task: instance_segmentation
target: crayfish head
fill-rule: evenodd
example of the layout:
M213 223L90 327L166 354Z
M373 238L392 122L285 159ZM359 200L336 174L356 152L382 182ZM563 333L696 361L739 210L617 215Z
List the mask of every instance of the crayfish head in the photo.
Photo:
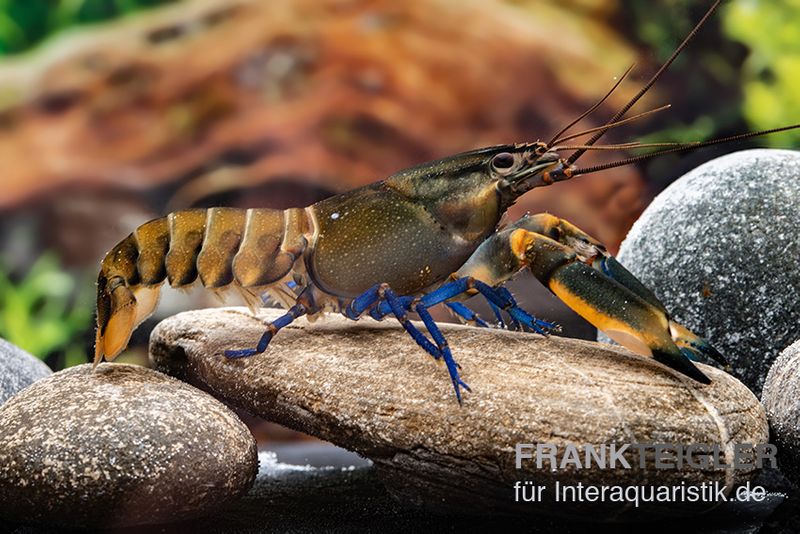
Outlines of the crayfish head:
M567 178L563 173L569 173L569 166L555 150L551 150L546 144L540 142L514 145L514 151L497 153L490 161L491 171L497 178L497 188L501 195L510 205L520 196L533 188L548 185Z
M432 216L449 235L457 236L475 246L494 230L504 212L523 194L534 187L547 184L545 173L556 171L563 163L558 154L542 142L521 144L509 144L482 148L416 166L399 172L383 181L383 186L413 201L414 205L423 206L427 216Z

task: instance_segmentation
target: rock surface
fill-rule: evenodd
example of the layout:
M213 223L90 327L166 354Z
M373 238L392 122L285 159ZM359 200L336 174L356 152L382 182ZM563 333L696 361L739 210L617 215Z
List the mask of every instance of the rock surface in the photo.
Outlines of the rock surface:
M800 253L798 233L800 226L800 151L760 149L743 151L717 158L693 170L672 184L655 199L633 226L620 249L619 260L654 291L679 321L709 339L732 363L734 374L759 395L770 365L782 350L797 338L800 321L800 273L796 263Z
M510 516L428 513L402 506L386 490L374 466L356 455L328 444L293 444L277 447L276 452L264 451L259 453L260 468L255 484L244 497L233 502L212 516L159 527L162 532L249 534L296 532L319 532L356 533L380 531L397 532L468 532L506 530L541 533L580 534L597 531L596 524L590 527L576 515L570 522L560 518L536 517L534 521L527 515ZM786 499L783 491L774 489L771 484L764 484L768 492L764 501L756 503L726 502L703 516L669 520L670 532L701 532L705 534L751 534L755 532L796 532L799 519L797 499ZM5 523L0 520L0 531L12 534L53 534L53 529L40 529ZM638 526L622 532L640 532L642 527ZM762 484L763 473L753 482Z
M784 350L773 364L766 379L762 396L762 402L766 411L773 440L778 448L778 461L782 472L796 483L800 483L800 339Z
M103 364L94 372L89 364L64 370L29 387L0 407L0 517L12 521L87 527L116 527L178 520L210 513L248 490L257 474L256 443L245 426L231 411L210 396L190 386L146 368L121 364Z
M181 377L227 401L266 418L359 452L374 461L388 490L408 504L460 512L599 513L602 520L687 514L714 506L708 503L697 507L642 504L639 508L619 503L552 503L554 481L628 485L697 483L718 481L730 487L754 474L748 470L720 469L656 470L650 458L644 469L549 470L526 462L521 470L515 468L516 443L551 443L557 446L559 461L565 444L686 443L720 444L729 462L733 443L766 443L768 426L760 403L742 384L715 368L703 367L714 383L704 387L653 361L616 348L583 341L447 325L442 326L474 392L466 395L462 408L456 402L444 367L435 364L395 323L364 320L354 323L333 315L310 325L303 317L277 335L264 355L232 361L221 356L224 349L252 346L264 330L262 320L274 319L281 311L265 310L256 318L240 308L189 311L161 322L151 337L151 356L156 367ZM514 482L529 480L548 487L541 504L514 505Z
M13 344L0 337L0 405L21 390L38 380L52 374L50 368L40 360Z
M570 522L560 518L536 517L534 521L527 515L510 516L428 513L401 506L386 490L375 468L366 461L329 444L298 445L292 444L276 452L262 451L259 455L260 467L256 482L247 495L210 517L162 526L159 530L165 532L249 534L296 532L317 532L356 533L381 531L396 532L471 532L504 530L541 533L580 534L597 531L597 525L589 526L576 515ZM755 532L796 532L798 504L767 487L769 492L763 502L755 503L727 502L710 512L699 517L669 520L669 532L701 532L705 534L751 534ZM16 534L52 534L52 529L34 529L0 522L0 531ZM622 532L640 532L642 527L638 526Z

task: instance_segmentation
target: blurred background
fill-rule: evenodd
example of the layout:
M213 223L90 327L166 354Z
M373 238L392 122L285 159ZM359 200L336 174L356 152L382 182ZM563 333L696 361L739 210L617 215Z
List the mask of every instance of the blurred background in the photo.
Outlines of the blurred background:
M601 124L647 80L707 9L710 0L440 0L405 2L379 0L0 0L0 334L58 369L86 361L93 352L94 282L102 255L142 222L180 208L218 206L286 208L305 205L381 178L410 165L485 145L546 139L604 94L631 63L637 63L633 76L598 112L582 123L585 128ZM697 140L800 122L800 0L728 0L636 111L671 102L672 110L609 133L608 142ZM800 134L792 132L599 173L528 194L510 211L510 218L544 210L568 219L616 249L632 223L657 193L686 171L720 154L754 146L799 147ZM564 335L593 338L594 332L525 274L510 285L525 307L540 317L564 324ZM145 364L148 333L161 318L182 310L219 304L210 294L199 291L188 294L167 290L155 317L138 329L123 359ZM592 153L582 159L584 165L619 159L624 153Z

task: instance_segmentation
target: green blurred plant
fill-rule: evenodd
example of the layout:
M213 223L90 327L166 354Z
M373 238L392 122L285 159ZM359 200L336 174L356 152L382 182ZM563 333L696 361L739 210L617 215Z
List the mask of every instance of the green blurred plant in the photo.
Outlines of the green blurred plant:
M678 142L702 140L739 131L744 127L740 109L741 97L738 73L743 54L742 46L721 34L721 15L719 11L706 22L702 30L695 35L691 44L677 59L654 88L653 95L661 94L663 99L674 105L670 111L648 121L649 132L660 132L646 137L647 141ZM650 2L623 0L619 18L624 22L617 28L642 46L643 57L651 62L649 69L645 66L641 81L645 80L675 49L709 7L709 3L692 0L657 0Z
M753 129L764 129L787 124L800 122L800 91L796 85L800 77L800 0L775 0L769 1L739 0L726 6L723 13L723 31L727 36L744 44L749 52L742 69L742 82L744 94L743 114ZM778 147L800 146L800 132L791 131L764 138L763 143Z
M57 353L63 354L63 367L86 363L85 349L81 338L90 326L92 315L89 295L80 295L75 298L76 280L62 269L54 253L46 253L37 260L25 276L18 281L14 281L6 269L0 265L0 336L42 359ZM90 287L90 284L80 284L80 287Z
M72 26L109 20L132 12L168 3L172 3L179 0L0 0L0 56L22 52L32 47L53 33Z
M713 128L703 126L694 131L698 140L714 136L732 134L745 126L752 130L767 129L800 122L800 93L794 84L800 77L800 0L734 0L724 3L670 70L661 85L668 80L679 80L681 92L670 92L670 101L675 105L669 114L684 123L701 117L713 117ZM622 0L624 25L620 30L633 35L655 53L659 60L665 59L707 8L709 3L692 0L657 0L649 3L636 0ZM792 131L765 137L753 142L753 146L800 147L800 132ZM681 134L673 135L671 125L659 124L665 133L647 140L680 140ZM680 115L685 108L689 113Z

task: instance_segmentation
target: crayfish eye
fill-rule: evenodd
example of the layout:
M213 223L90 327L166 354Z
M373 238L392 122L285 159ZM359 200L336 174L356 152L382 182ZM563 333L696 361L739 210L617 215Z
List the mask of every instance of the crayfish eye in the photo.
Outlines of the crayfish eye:
M496 155L492 158L492 165L495 169L500 170L508 170L514 165L515 161L513 154L507 152L503 152Z

